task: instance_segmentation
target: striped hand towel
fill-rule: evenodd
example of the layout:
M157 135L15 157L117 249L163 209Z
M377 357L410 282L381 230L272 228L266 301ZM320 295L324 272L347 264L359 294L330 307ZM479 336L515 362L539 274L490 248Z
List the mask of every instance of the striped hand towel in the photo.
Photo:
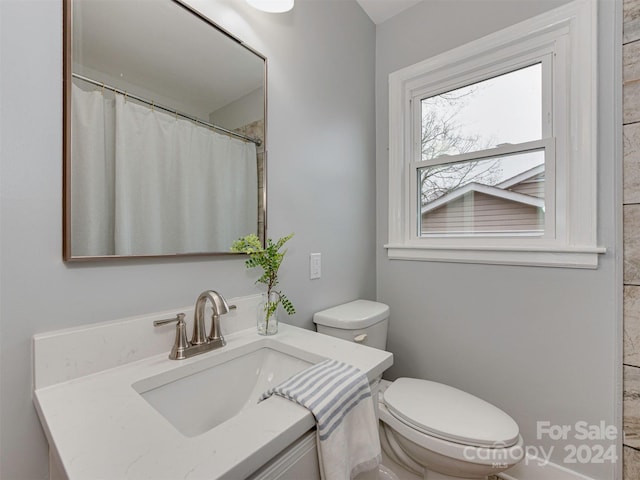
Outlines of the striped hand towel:
M322 479L329 480L341 480L352 479L360 473L376 468L380 462L381 455L377 423L375 416L372 396L366 376L358 369L350 365L334 360L326 360L293 376L278 386L267 391L261 396L260 401L274 395L282 396L309 409L316 419L318 452Z

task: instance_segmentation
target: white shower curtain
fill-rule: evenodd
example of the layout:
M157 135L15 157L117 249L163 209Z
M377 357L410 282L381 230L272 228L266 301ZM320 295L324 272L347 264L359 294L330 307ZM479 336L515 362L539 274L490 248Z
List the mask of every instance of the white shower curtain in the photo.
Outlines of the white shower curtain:
M73 256L97 256L114 254L114 160L114 102L104 98L100 92L85 92L73 85L72 124L71 215L72 219L71 226L72 252Z
M74 125L73 131L82 139L91 139L92 147L73 152L73 172L79 162L85 164L87 172L79 182L93 186L96 182L112 185L112 197L107 196L107 206L102 215L114 228L105 234L111 243L108 247L117 255L170 254L227 251L234 240L249 233L255 233L257 228L257 172L255 144L219 134L189 121L128 101L122 95L116 95L114 123L115 135L113 155L105 148L106 153L99 162L92 157L99 155L99 142L92 141L99 133L82 131ZM89 93L74 88L74 104L97 103L96 96L101 96L99 92ZM81 237L73 239L74 256L77 241L86 241ZM103 108L108 111L112 104L104 99ZM84 189L74 181L72 191ZM93 242L85 248L89 250L98 246ZM79 195L72 195L72 205ZM112 143L107 132L107 144ZM84 105L78 109L91 109Z

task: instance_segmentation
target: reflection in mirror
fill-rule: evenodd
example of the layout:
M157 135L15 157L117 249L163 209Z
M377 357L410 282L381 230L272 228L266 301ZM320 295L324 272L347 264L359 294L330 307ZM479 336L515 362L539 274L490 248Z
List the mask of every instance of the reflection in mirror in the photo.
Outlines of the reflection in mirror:
M265 217L264 149L265 127L265 59L186 6L174 0L65 0L65 157L64 260L117 257L227 253L233 241L252 232L264 239Z

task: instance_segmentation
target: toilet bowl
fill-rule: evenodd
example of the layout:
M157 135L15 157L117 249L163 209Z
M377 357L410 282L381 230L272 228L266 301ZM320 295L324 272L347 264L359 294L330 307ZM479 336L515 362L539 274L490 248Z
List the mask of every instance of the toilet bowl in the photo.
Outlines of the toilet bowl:
M381 380L372 386L379 391L377 407L381 445L386 456L393 464L384 466L393 472L408 471L426 480L480 480L503 471L519 462L524 456L523 442L516 422L507 414L495 406L466 392L440 383L412 378L400 378L392 382ZM365 300L357 300L316 313L314 317L318 332L381 349L385 349L389 309L387 305Z

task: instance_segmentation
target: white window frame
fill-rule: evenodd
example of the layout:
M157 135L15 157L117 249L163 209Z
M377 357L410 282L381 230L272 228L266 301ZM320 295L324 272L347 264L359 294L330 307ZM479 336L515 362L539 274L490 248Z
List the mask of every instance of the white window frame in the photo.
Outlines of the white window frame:
M389 75L389 240L385 247L391 259L587 268L598 268L598 256L606 251L597 245L597 71L596 0L578 0ZM416 168L426 165L420 157L419 114L419 99L455 89L539 62L543 62L543 112L548 121L543 121L542 139L525 146L545 149L545 235L439 235L419 236ZM503 146L481 153L485 155L510 153L514 147ZM467 155L459 155L454 159L461 160Z

